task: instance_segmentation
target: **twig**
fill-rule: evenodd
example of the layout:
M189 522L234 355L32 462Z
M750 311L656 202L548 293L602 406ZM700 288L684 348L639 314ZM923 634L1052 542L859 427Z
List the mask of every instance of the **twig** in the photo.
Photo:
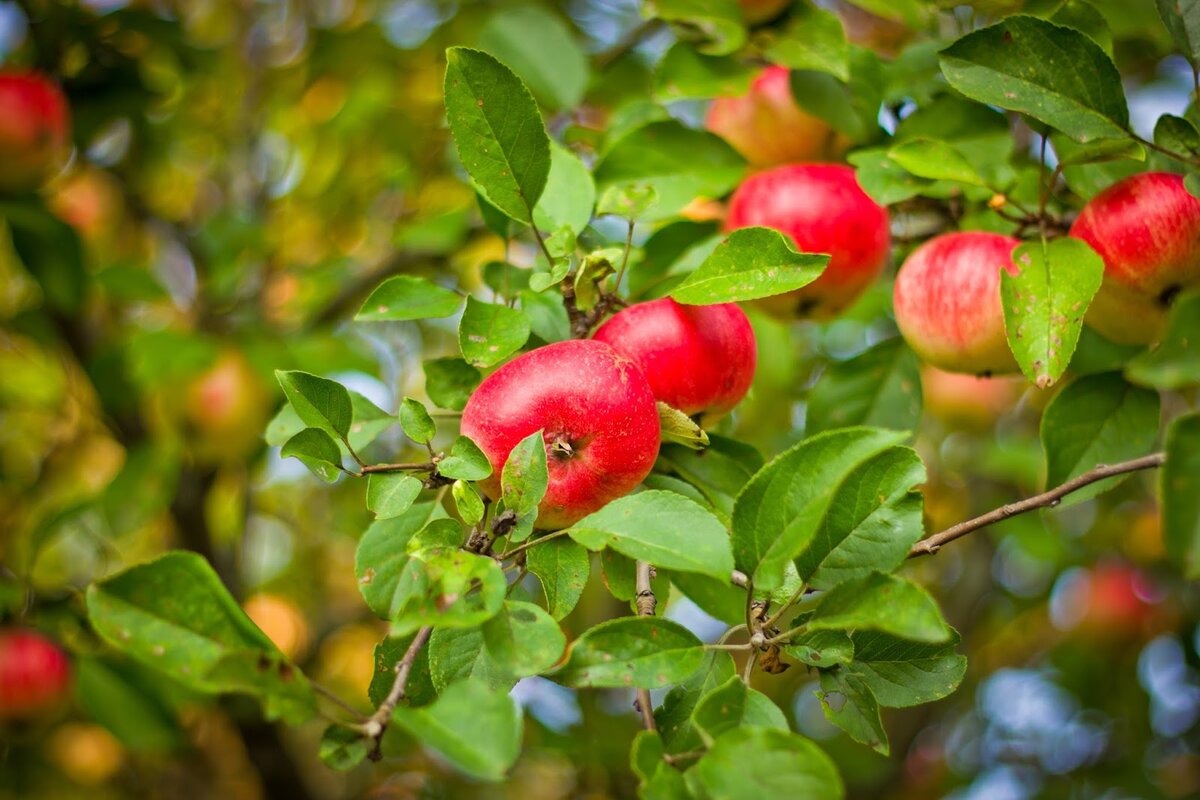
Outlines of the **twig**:
M595 58L595 65L598 71L602 71L631 51L646 38L661 29L664 23L658 19L650 19L633 28L630 32L610 48L597 54Z
M401 471L425 471L432 472L437 466L432 462L410 462L408 463L399 463L364 465L361 469L361 474L381 473Z
M1043 493L1006 505L974 518L957 524L916 543L910 550L908 558L934 554L945 544L980 529L1022 513L1041 508L1054 506L1065 496L1093 483L1115 476L1163 466L1166 459L1165 453L1160 452L1112 465L1101 465Z
M569 530L563 529L529 541L500 555L500 560L506 560L532 547L552 539L558 538L567 534Z
M430 625L419 629L402 658L395 667L395 680L386 698L363 726L364 733L375 741L375 746L370 756L371 760L379 761L382 756L381 746L383 736L390 722L392 714L400 701L404 697L408 680L416 658L422 648L427 642L433 629Z
M636 564L636 600L637 612L639 616L653 616L656 610L657 602L651 584L653 567L647 562L639 560ZM651 731L657 730L653 712L653 707L649 690L645 688L638 688L636 692L636 704L641 714L644 728Z
M319 683L310 679L309 682L313 689L319 694L323 696L348 713L352 715L354 719L361 722L365 722L366 718L359 710L355 708L331 690Z

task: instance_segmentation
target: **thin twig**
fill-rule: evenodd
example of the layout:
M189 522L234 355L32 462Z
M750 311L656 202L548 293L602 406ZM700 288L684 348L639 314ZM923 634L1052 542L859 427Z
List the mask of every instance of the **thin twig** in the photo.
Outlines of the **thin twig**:
M651 583L653 567L647 562L639 560L636 564L636 600L637 612L639 616L654 616L657 604ZM642 717L644 729L652 731L657 730L653 712L653 706L649 690L645 688L638 688L636 692L636 703Z
M595 56L595 65L598 71L602 71L631 51L646 38L661 29L664 23L658 19L649 19L633 29L609 49L602 51Z
M356 720L363 723L367 718L361 711L355 708L331 690L315 681L310 679L309 683L317 693L323 696L348 713Z
M957 524L917 543L910 549L909 558L934 554L945 544L980 529L1009 518L1035 509L1054 506L1065 496L1093 483L1115 476L1162 466L1166 459L1165 453L1160 452L1112 465L1101 465L1043 493L1006 505L974 518Z
M500 555L500 560L506 560L532 547L552 539L567 535L568 531L564 529L546 535L539 538L533 539Z
M781 617L803 597L807 588L806 584L802 584L790 598L784 603L763 623L762 628L767 631L774 627Z
M407 683L417 656L422 648L427 642L433 629L430 625L419 629L402 658L395 667L395 680L386 698L363 726L364 733L375 741L375 746L369 757L373 760L379 760L382 756L381 745L383 736L391 720L393 712L405 694Z
M401 471L421 471L432 472L436 466L433 462L410 462L408 463L398 463L366 465L362 467L361 474L382 473Z

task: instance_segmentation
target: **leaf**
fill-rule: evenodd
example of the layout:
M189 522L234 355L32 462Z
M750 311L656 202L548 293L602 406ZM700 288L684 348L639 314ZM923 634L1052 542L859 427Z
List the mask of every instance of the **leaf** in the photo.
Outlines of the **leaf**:
M700 668L686 679L670 689L655 713L655 720L667 752L674 754L691 751L700 747L702 743L692 721L693 711L703 696L735 675L733 660L728 652L710 650L704 653Z
M729 537L725 528L717 518L693 501L673 492L648 490L617 499L574 524L569 531L570 537L592 551L608 547L633 559L642 560L666 569L702 573L727 581L733 568Z
M464 167L494 206L516 220L524 222L529 220L546 184L550 166L550 145L538 108L527 88L511 70L485 52L453 46L446 51L447 65L444 88L446 110L452 136Z
M404 637L385 637L374 649L374 672L368 690L368 699L375 708L382 704L394 686L396 665L401 661L415 637L415 633ZM430 661L430 654L434 649L434 642L439 634L461 632L453 629L439 629L432 634L426 647L421 648L416 655L405 689L405 700L409 706L426 705L436 699L437 693L431 677L433 673Z
M689 788L695 796L717 798L818 798L833 800L844 797L844 790L840 776L830 759L815 743L795 733L763 728L731 729L717 739L714 745L685 775Z
M862 148L850 153L846 159L856 168L856 178L863 189L880 205L889 206L920 195L932 186L934 182L917 177L903 168L889 157L887 148Z
M399 411L400 424L404 432L412 441L423 444L430 443L436 434L436 425L423 404L414 399L405 397L402 402Z
M879 110L883 100L884 80L880 60L874 53L864 48L851 48L849 60L850 78L846 81L839 80L827 71L815 69L796 69L791 72L789 81L793 97L801 108L829 124L832 128L858 142L867 142L879 133Z
M563 341L571 337L569 318L562 303L561 296L555 293L541 293L527 290L519 293L520 307L529 319L532 334L547 343Z
M258 627L249 619L223 585L211 566L198 554L174 551L90 585L86 595L89 621L99 636L119 651L190 688L206 693L247 693L263 701L268 717L299 725L316 715L315 695L309 682Z
M473 678L484 681L493 690L508 692L516 682L516 678L505 672L492 658L485 645L481 626L463 629L443 628L436 629L431 635L428 646L431 685L439 692L444 691L449 685L467 678Z
M589 80L589 67L587 58L567 27L558 16L533 6L520 6L512 8L503 8L490 15L480 33L479 46L510 67L539 99L551 108L566 110L578 105L587 89Z
M793 638L791 643L782 648L785 653L807 665L826 668L836 664L847 664L855 658L854 644L849 635L842 631L818 630L801 634Z
M361 733L338 725L330 725L325 730L320 741L318 755L322 762L331 769L339 771L350 770L365 760L372 747L372 742Z
M950 181L979 186L987 186L986 182L961 152L948 142L927 138L913 138L892 146L888 152L888 157L912 174L925 179L939 181Z
M901 338L893 338L880 343L848 360L831 364L818 380L809 397L806 430L810 435L837 428L860 425L899 430L914 430L920 421L922 406L922 392L918 360Z
M657 195L656 203L639 215L639 219L657 220L672 216L699 196L713 198L722 196L739 182L744 172L744 160L723 140L714 134L687 128L674 119L647 124L628 133L616 142L596 167L596 183L602 197L598 213L609 211L613 201L604 199L609 190L645 192L644 186L653 189Z
M424 361L423 365L426 381L426 392L433 403L442 408L461 411L472 393L482 379L482 373L476 368L457 358L443 358Z
M534 603L507 600L500 612L482 625L483 637L490 656L502 669L516 677L536 675L552 668L560 659L566 648L566 638L553 617Z
M660 421L661 441L665 443L675 443L693 450L703 450L709 443L708 436L704 430L684 412L661 401L657 401L657 407Z
M1135 383L1154 388L1168 390L1182 389L1200 383L1200 293L1189 292L1179 296L1171 306L1166 323L1166 330L1158 347L1140 354L1128 363L1125 371L1128 378Z
M830 256L798 253L783 234L771 228L749 227L733 231L691 275L672 291L670 296L680 303L700 305L757 299L787 292L807 285L820 277L828 263Z
M952 637L951 629L946 625L934 600L920 587L902 578L882 573L874 573L865 577L843 583L828 591L822 598L813 615L806 623L807 630L876 630L908 640L933 643L944 642Z
M870 689L862 680L842 669L820 671L820 689L817 694L826 718L850 735L855 741L867 745L886 757L889 753L888 735L882 724L878 703Z
M533 212L533 221L539 228L552 231L565 227L576 232L582 232L590 222L596 198L595 185L590 171L580 158L566 148L551 141L551 164L545 188Z
M683 681L701 666L704 654L701 642L689 631L677 623L657 617L622 617L599 624L586 631L570 645L567 662L555 676L560 682L573 687L614 688L632 687L656 688Z
M935 701L951 694L961 683L967 667L967 659L953 651L960 639L955 632L945 644L931 644L907 641L882 632L865 630L853 633L854 662L848 667L872 692L882 707L907 707Z
M777 32L770 30L756 36L756 44L770 63L798 70L814 70L828 73L842 82L850 82L850 49L840 20L835 14L807 3L796 3L783 29ZM725 92L721 94L743 94L744 92Z
M1166 459L1161 478L1163 535L1169 557L1188 580L1200 579L1200 415L1188 414L1173 421L1166 431Z
M324 430L317 428L305 428L293 436L282 446L280 453L281 458L294 457L301 461L307 468L327 483L332 483L337 480L342 470L340 449L332 437Z
M692 721L698 732L707 742L711 742L728 730L738 728L768 728L787 731L789 727L783 712L769 697L748 687L739 676L734 676L702 697L692 713Z
M1145 454L1153 445L1158 435L1160 404L1158 393L1129 385L1117 372L1083 376L1073 381L1054 397L1044 411L1041 423L1041 439L1047 462L1046 487L1055 487L1102 464L1115 463ZM1113 487L1126 476L1119 476L1081 488L1063 500L1068 503L1081 502Z
M438 699L428 706L416 709L399 707L393 712L393 721L423 744L438 751L457 769L480 780L501 781L521 752L522 716L512 699L505 693L493 691L485 682L471 678L449 685Z
M1001 270L1001 296L1009 345L1024 375L1041 389L1059 380L1069 364L1079 338L1085 313L1103 280L1104 264L1100 256L1081 240L1064 237L1047 243L1029 242L1018 246L1013 254L1013 263L1020 269L1017 275Z
M477 493L470 484L462 480L457 480L453 483L451 493L460 517L465 525L474 526L483 519L485 511L483 502Z
M366 502L367 508L373 512L376 519L389 519L402 515L410 509L423 488L423 482L412 476L400 473L373 473L368 476L368 484Z
M1155 143L1161 147L1179 154L1184 157L1195 158L1200 155L1200 133L1192 122L1182 117L1164 114L1157 120L1154 130L1153 138Z
M463 303L461 297L453 291L438 285L425 278L409 275L399 275L386 280L373 290L355 316L355 321L403 321L445 317L455 314Z
M20 200L0 201L0 224L7 223L13 249L29 273L37 283L47 306L57 312L67 314L77 313L84 303L90 282L85 261L85 249L77 231L53 213L38 199L24 198Z
M728 581L694 573L676 572L671 575L671 583L707 614L730 625L740 624L744 621L745 609L745 590L733 585Z
M496 365L521 348L529 338L530 330L528 318L520 310L503 305L483 302L468 296L466 309L460 321L459 332L460 349L468 363L480 367L490 367Z
M507 586L502 569L494 559L455 549L440 547L414 552L401 570L390 606L393 635L403 635L425 626L462 628L479 625L498 613L504 601Z
M277 371L275 375L297 415L308 426L321 429L343 440L347 438L353 417L353 409L350 396L345 387L334 381L300 371Z
M359 540L355 557L355 574L360 592L368 606L378 616L386 620L392 616L399 578L410 557L408 546L410 540L430 522L446 518L445 512L437 502L418 503L396 517L383 519L370 525Z
M437 464L438 473L447 478L470 481L482 480L490 476L493 470L487 458L474 442L467 437L461 435L456 438L451 448L450 454Z
M349 391L352 409L352 421L348 436L348 444L356 453L372 443L380 434L396 423L396 417L384 411L358 392Z
M598 198L596 210L597 216L614 215L630 220L639 220L647 217L649 211L656 208L659 198L657 190L649 182L633 182L610 186L604 189Z
M548 476L545 443L542 430L538 430L521 440L511 451L503 467L501 476L502 498L505 506L521 517L536 511L548 488Z
M1085 164L1095 164L1119 160L1145 161L1146 155L1145 147L1129 138L1113 139L1096 139L1082 145L1063 135L1055 134L1049 138L1062 167L1066 167Z
M666 52L655 70L654 98L663 102L685 99L702 99L724 96L741 96L747 92L755 74L755 69L732 56L707 56L700 53L687 42L677 42Z
M566 277L570 269L570 259L564 258L558 258L549 271L536 271L531 274L529 280L530 288L534 293L542 292L547 288L560 282Z
M737 568L753 578L757 589L770 591L782 583L786 566L809 544L832 501L835 490L855 468L868 459L902 441L905 434L867 428L850 428L832 431L811 437L783 453L756 473L737 496L732 516L732 544Z
M142 755L168 753L182 746L185 738L175 711L168 704L165 694L154 686L154 676L149 669L136 662L110 663L93 657L76 655L72 660L73 692L80 709L88 719L104 727L124 745Z
M590 558L586 549L567 538L555 538L540 543L526 551L526 564L530 572L538 577L545 595L547 608L553 619L563 619L573 610L582 594L590 575Z
M1196 0L1156 0L1158 13L1176 45L1193 64L1200 62L1200 2Z
M1060 130L1080 142L1123 136L1130 123L1119 71L1104 50L1081 32L1033 17L1017 15L964 36L938 54L942 70L950 85L971 99L1006 109L1018 111Z
M739 49L746 40L746 32L737 0L648 0L642 6L642 15L647 18L657 18L673 23L681 39L693 40L697 50L708 55L726 55Z

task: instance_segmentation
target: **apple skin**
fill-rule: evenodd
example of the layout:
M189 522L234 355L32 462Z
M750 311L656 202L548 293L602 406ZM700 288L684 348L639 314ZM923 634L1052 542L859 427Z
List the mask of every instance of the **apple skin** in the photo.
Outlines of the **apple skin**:
M702 414L705 422L714 421L735 407L748 391L755 373L757 349L753 330L744 312L734 303L707 305L683 305L668 297L637 304L622 310L600 326L593 337L635 362L645 375L656 398L690 415Z
M832 160L840 157L849 147L850 141L821 120L804 112L797 104L791 92L788 69L778 66L768 66L755 77L746 95L716 98L709 108L705 123L707 129L723 138L754 166L765 167L795 162Z
M182 393L183 417L192 455L204 463L229 463L244 459L261 445L262 431L270 415L271 395L263 379L241 352L235 349L227 349L220 354L212 365L189 382Z
M0 165L0 193L23 193L37 189L60 169L69 153L69 112L66 99L56 84L37 72L0 71Z
M832 164L791 164L752 175L739 186L730 200L725 230L754 226L769 226L789 236L801 252L830 254L831 258L826 270L815 282L795 291L755 301L756 305L777 318L806 317L816 319L830 319L852 304L885 268L890 250L889 212L874 202L859 186L852 167Z
M894 287L893 302L897 325L910 346L924 362L950 372L989 375L1015 372L1019 368L1007 342L1000 290L1000 269L1017 273L1011 254L1020 243L1017 239L989 232L954 232L935 237L913 251L899 271Z
M0 720L33 718L52 710L64 700L68 692L71 675L70 665L66 656L58 646L40 634L25 629L10 629L0 633Z
M926 364L921 367L921 375L925 410L948 427L972 430L988 430L1020 400L1026 388L1026 382L1021 377L983 377L944 371Z
M493 501L501 497L501 469L515 444L541 429L544 433L549 480L547 492L539 507L538 529L563 529L617 498L628 494L648 475L657 457L660 441L660 422L652 388L635 363L601 341L569 340L544 346L519 356L487 377L470 397L463 411L461 433L473 440L488 457L494 473L480 486Z
M1170 302L1180 290L1200 283L1200 200L1186 191L1181 175L1150 171L1125 178L1091 198L1073 224L1069 234L1088 243L1105 261L1104 282L1087 313L1086 322L1107 338L1121 344L1148 344L1156 341L1163 331Z

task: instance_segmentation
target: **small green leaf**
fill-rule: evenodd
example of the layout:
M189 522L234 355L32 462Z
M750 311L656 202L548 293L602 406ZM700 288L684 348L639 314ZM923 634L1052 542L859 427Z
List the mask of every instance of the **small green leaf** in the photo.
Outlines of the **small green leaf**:
M570 645L568 661L556 675L556 679L570 686L601 688L606 687L619 688L635 686L653 688L681 682L701 666L704 654L701 642L689 631L677 623L657 617L623 617L604 622L586 631Z
M416 504L396 517L380 520L370 525L359 540L355 558L355 574L360 591L369 608L379 617L386 619L392 617L399 578L410 557L408 542L431 521L447 518L440 504L430 501Z
M671 406L666 403L659 401L657 405L659 415L662 441L666 443L675 443L692 450L702 450L708 446L709 440L705 431L690 417L682 411Z
M480 33L479 44L482 49L497 57L523 79L535 96L552 108L565 110L574 108L582 99L589 83L589 66L585 54L567 27L557 15L535 6L519 6L509 8L501 7L489 17Z
M1190 292L1179 296L1172 305L1167 319L1166 330L1158 347L1140 354L1130 361L1126 369L1126 376L1136 383L1153 388L1169 390L1183 389L1200 383L1200 293Z
M884 76L881 62L873 52L864 48L855 47L849 51L849 79L843 82L825 70L813 69L796 69L790 73L790 85L793 97L802 109L828 123L832 128L859 143L868 142L879 134L878 115L884 92Z
M482 373L476 368L457 358L443 358L425 361L423 366L426 380L426 392L433 403L442 408L461 411L472 393L482 379Z
M541 293L529 290L519 292L520 307L529 319L532 334L547 343L563 341L571 337L570 323L560 295L553 293Z
M461 435L456 438L451 448L450 454L438 463L438 472L445 477L460 480L473 481L482 480L490 476L492 472L492 468L487 458L474 442L467 437Z
M353 417L353 408L350 396L345 387L334 381L300 371L276 371L276 377L297 414L306 425L324 430L342 440L348 436Z
M787 731L789 727L786 718L778 706L767 696L748 687L739 676L734 676L702 697L692 713L692 723L705 741L711 742L728 730L738 728L768 728Z
M501 476L502 498L506 507L521 517L536 511L548 488L548 475L543 431L539 430L520 441L511 451L503 467Z
M630 220L640 220L646 218L648 213L659 203L658 192L650 182L633 182L609 186L601 193L597 202L596 212L597 216L614 215Z
M734 662L728 652L710 650L704 653L700 668L668 691L655 715L656 724L668 753L674 754L698 749L703 743L692 721L692 713L702 697L735 675Z
M726 56L705 56L686 42L677 42L668 50L659 63L655 71L654 98L664 102L685 99L702 99L724 96L740 96L746 93L755 74L755 69L734 57Z
M920 195L932 186L935 182L917 177L903 168L889 157L887 148L861 148L848 155L848 160L856 169L856 178L863 189L877 203L883 206L889 206Z
M966 672L967 659L953 651L960 639L955 631L948 643L935 644L907 641L883 632L864 630L853 633L854 662L848 667L872 692L882 707L907 707L932 702L947 696L957 689Z
M545 189L533 212L533 221L540 229L553 231L564 228L581 233L590 222L596 198L596 191L591 172L579 157L558 143L551 141L551 165Z
M401 473L373 473L368 476L368 483L366 503L368 509L374 513L376 519L389 519L402 515L410 509L423 488L422 481L412 476Z
M1158 13L1176 45L1190 62L1194 63L1200 62L1200 3L1195 0L1156 0Z
M485 645L481 626L469 628L439 628L433 631L427 646L431 685L439 692L444 691L449 685L467 678L473 678L484 681L492 690L509 691L516 682L517 678L509 674L495 663Z
M452 486L452 496L459 514L465 524L472 526L480 522L483 518L485 509L481 498L468 482L461 480L456 480Z
M368 689L368 698L373 706L379 707L391 691L396 677L396 668L415 638L415 633L404 637L385 637L374 649L374 673ZM433 650L434 641L439 633L459 633L452 628L435 630L427 646L420 649L415 657L405 690L405 701L411 707L426 705L436 699L437 691L433 685L430 654Z
M952 631L945 623L935 602L923 589L908 581L893 575L875 573L865 577L843 583L828 591L822 598L813 615L806 623L808 631L827 630L877 630L907 640L934 643L944 642L952 637Z
M412 441L423 444L430 443L436 434L436 425L423 404L414 399L406 397L402 401L399 411L399 419L404 432Z
M832 429L861 425L900 430L914 430L920 421L922 406L922 392L918 360L900 337L885 341L848 360L834 363L823 373L810 394L808 401L807 430L810 435Z
M805 286L820 277L828 263L830 256L798 253L784 235L774 229L759 227L749 227L733 231L696 270L671 292L671 297L682 303L699 305L755 299L783 293Z
M492 660L506 671L516 677L532 676L547 671L557 663L566 649L566 637L553 618L537 604L508 600L500 612L483 625L483 637Z
M813 70L826 72L843 82L850 82L850 47L847 42L841 21L834 13L807 3L796 3L793 7L785 25L780 31L769 29L755 36L756 44L770 63L798 70ZM741 94L726 91L722 94Z
M1163 513L1163 534L1168 554L1187 580L1200 579L1200 415L1190 414L1178 418L1168 427L1166 437L1166 463L1162 471L1161 482Z
M792 732L761 728L730 729L716 740L713 747L684 775L693 796L717 798L818 798L825 800L837 800L844 797L844 789L838 771L827 755L812 741Z
M548 271L535 271L530 275L529 284L532 292L539 293L550 287L559 283L566 277L570 270L570 258L558 258Z
M441 547L413 552L400 573L391 602L392 635L400 636L425 626L465 628L480 625L498 613L503 604L507 586L502 569L494 559L451 548Z
M293 436L282 446L280 453L281 458L294 457L301 461L307 468L327 483L335 482L341 473L341 452L333 438L324 430L317 428L305 428Z
M446 317L454 314L462 304L462 298L453 291L440 286L425 278L409 275L400 275L388 279L379 285L367 298L355 317L355 321L402 321Z
M724 55L735 52L742 46L746 38L746 32L737 0L647 0L642 7L642 15L647 18L657 18L673 23L680 38L690 41L699 52L710 55Z
M881 720L878 702L868 686L860 679L844 670L820 670L820 690L817 694L826 718L850 735L856 741L869 746L884 757L889 754L888 737Z
M563 619L573 610L582 595L590 574L590 558L586 549L567 538L555 538L540 543L526 551L526 564L530 572L537 576L542 585L548 611L554 619Z
M477 367L490 367L499 363L522 347L528 339L530 332L529 320L520 310L503 305L483 302L469 296L459 327L459 338L460 348L467 362Z
M1079 338L1085 314L1103 279L1104 261L1082 240L1065 237L1048 242L1029 242L1021 245L1013 252L1013 261L1020 271L1015 275L1001 270L1001 296L1009 345L1025 377L1043 389L1059 379L1069 364Z
M910 173L924 179L938 181L948 181L986 187L986 182L963 154L950 143L930 138L913 138L893 146L888 152L888 156Z
M329 725L321 738L318 754L322 762L331 769L339 771L348 771L362 762L372 749L372 742L361 733L338 725Z

